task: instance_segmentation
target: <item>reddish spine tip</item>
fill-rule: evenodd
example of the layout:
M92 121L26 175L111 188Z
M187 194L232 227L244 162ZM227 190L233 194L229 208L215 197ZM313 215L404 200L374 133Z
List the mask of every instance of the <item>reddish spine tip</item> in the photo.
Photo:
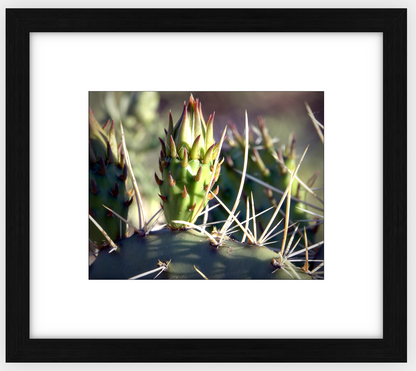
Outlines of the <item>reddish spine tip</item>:
M212 114L210 114L207 122L207 126L209 124L212 124L214 120L215 116L215 110ZM236 126L233 124L232 124L232 125Z
M107 155L108 161L110 164L114 163L114 156L109 141L107 141Z
M119 159L120 159L119 163L119 167L122 167L120 168L124 167L124 162L125 158L124 151L121 149L119 152Z
M185 198L189 195L188 194L185 184L184 187L182 194L182 197Z
M107 173L106 167L104 161L100 155L99 164L100 162L100 168L99 173L102 175L106 175Z
M192 95L192 93L189 99L188 108L189 111L192 106L192 109L195 103L194 99Z
M162 195L158 194L162 201L165 202L166 202L167 199L168 198Z
M103 127L103 130L106 130L110 122L110 121L109 119Z
M176 185L176 181L174 179L171 174L171 172L169 172L169 183L171 187L172 187Z
M200 166L198 171L196 175L193 177L196 182L200 181L202 173L202 166Z
M194 210L196 206L196 202L195 201L194 205L192 205L189 210L189 211L193 211Z
M159 136L159 140L161 144L162 148L163 155L166 157L166 147L164 142Z
M114 197L117 197L119 194L119 187L117 182L115 182L115 186L113 190L109 193Z
M125 201L126 206L128 207L132 204L133 200L133 195L130 199L130 200Z
M97 185L93 179L91 179L91 190L93 194L97 194L98 193L98 189Z
M119 179L124 182L125 181L127 180L127 175L128 177L127 170L127 164L125 164L123 169L123 173L119 176Z
M188 159L188 154L186 148L184 148L183 158L181 164L182 167L184 168L188 167L189 164Z
M160 186L163 184L163 180L159 179L159 178L155 172L155 180L159 187Z

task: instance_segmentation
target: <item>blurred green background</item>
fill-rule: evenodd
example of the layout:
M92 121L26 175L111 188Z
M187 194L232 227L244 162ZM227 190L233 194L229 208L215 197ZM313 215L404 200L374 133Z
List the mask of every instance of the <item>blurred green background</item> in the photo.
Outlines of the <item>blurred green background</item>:
M274 146L278 149L288 143L290 133L296 133L296 143L298 160L308 144L309 150L299 171L300 178L306 182L318 169L320 173L314 185L315 192L323 199L324 163L324 147L306 111L305 102L309 104L317 120L324 125L324 92L203 92L193 91L191 92L89 92L89 104L99 122L103 125L109 119L114 119L118 132L117 139L121 140L119 122L122 122L125 130L127 146L138 185L144 199L147 219L159 210L158 188L154 179L154 173L158 171L158 160L160 149L159 137L164 138L164 129L168 127L169 110L172 110L174 125L178 120L182 112L184 101L188 102L190 94L200 99L205 120L215 111L214 130L215 140L219 141L225 126L231 121L236 125L240 132L244 133L244 121L245 109L248 114L249 124L257 127L257 117L262 116L272 137L280 139ZM307 201L319 206L323 206L308 194ZM133 214L131 217L134 221L138 216ZM158 220L163 224L163 216Z

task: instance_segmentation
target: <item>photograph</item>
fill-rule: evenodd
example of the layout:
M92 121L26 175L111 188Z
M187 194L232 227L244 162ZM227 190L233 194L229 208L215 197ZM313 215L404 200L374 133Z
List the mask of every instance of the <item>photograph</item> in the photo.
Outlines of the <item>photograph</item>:
M324 280L324 91L224 92L89 91L89 234L88 251L89 279L251 279Z

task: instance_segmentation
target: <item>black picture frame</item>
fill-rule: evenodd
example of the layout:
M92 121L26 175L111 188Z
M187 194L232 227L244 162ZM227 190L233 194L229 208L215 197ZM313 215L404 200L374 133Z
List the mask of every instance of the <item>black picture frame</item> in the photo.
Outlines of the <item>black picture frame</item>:
M407 362L407 145L407 9L90 9L6 9L6 362ZM159 339L30 339L30 239L29 156L30 88L29 84L30 58L30 32L353 32L383 32L383 146L390 149L383 157L383 339Z

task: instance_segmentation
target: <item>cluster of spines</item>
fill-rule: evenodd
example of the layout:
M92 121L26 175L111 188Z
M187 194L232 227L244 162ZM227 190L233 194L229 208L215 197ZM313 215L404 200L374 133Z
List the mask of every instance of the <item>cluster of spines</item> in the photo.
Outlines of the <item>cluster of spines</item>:
M175 187L179 181L174 177L180 173L177 169L170 167L175 161L176 168L178 165L183 169L189 169L192 174L193 181L197 182L204 181L203 191L207 192L209 179L207 179L207 171L203 171L203 167L209 166L211 174L213 170L213 160L217 157L219 145L215 143L213 132L213 124L215 112L210 115L206 123L203 117L200 99L195 100L191 94L188 105L184 102L182 114L176 125L174 126L171 112L169 112L169 123L168 130L165 129L165 140L159 138L161 146L159 161L159 169L162 176L161 180L155 172L155 180L161 191L159 195L162 201L161 206L164 210L169 197L171 197L170 192L162 191L165 181L171 187ZM186 184L181 185L181 195L184 200L194 191L188 188ZM211 187L211 189L218 179L220 172L220 166L219 164L214 175ZM192 213L196 207L196 201L187 208ZM209 193L206 200L211 200L214 196ZM218 195L218 187L213 193ZM198 167L194 169L196 160Z
M270 135L262 117L258 117L258 129L254 128L249 128L249 159L247 167L247 173L249 177L246 179L243 194L248 198L252 192L256 203L256 210L259 212L263 211L270 206L276 206L279 200L271 188L266 186L267 184L282 191L286 188L290 181L291 176L290 171L295 169L296 163L296 136L292 133L289 138L289 144L281 149L275 148L275 141ZM231 132L227 139L228 146L228 150L224 150L224 155L226 160L228 183L231 183L238 178L238 173L233 171L236 169L240 171L243 167L243 158L242 154L245 146L245 141L233 123L229 123ZM291 195L301 200L305 201L306 193L302 192L301 185L296 178L292 181ZM297 215L292 215L297 220L309 219L306 213L297 209L297 206L304 207L304 204L292 203L291 210ZM255 219L259 225L260 230L264 228L267 223L267 215L262 215ZM308 187L312 186L319 172L316 172L307 183ZM261 135L256 141L252 132L257 132ZM220 211L214 210L215 217L220 218ZM256 178L265 183L259 184L249 176ZM227 188L223 195L223 197L231 192ZM244 218L244 209L241 216ZM233 200L228 200L231 204Z
M89 214L97 221L110 237L115 239L121 236L113 231L119 229L119 221L110 210L104 208L101 204L106 204L123 217L127 219L127 211L133 200L130 192L126 192L126 183L128 175L128 170L123 149L121 144L117 145L114 120L108 120L102 128L90 109L89 118L89 151L90 173L90 190L92 194L90 198ZM90 232L95 240L100 240L104 241L104 237L92 226ZM129 196L126 200L125 192ZM98 241L97 246L100 246L100 242ZM105 218L113 218L109 220Z

